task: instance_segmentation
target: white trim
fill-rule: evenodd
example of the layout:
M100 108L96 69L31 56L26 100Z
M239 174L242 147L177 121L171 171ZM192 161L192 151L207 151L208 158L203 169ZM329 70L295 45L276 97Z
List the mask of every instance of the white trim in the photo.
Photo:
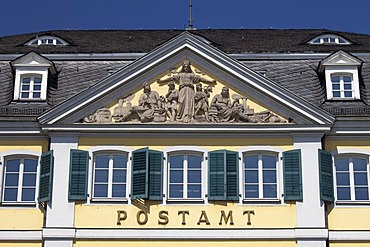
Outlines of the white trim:
M332 241L370 241L370 230L356 231L338 231L330 230L329 233L329 240Z
M353 66L347 66L343 65L337 66L332 65L334 66L325 66L325 73L326 89L327 99L332 100L347 100L360 99L360 92L359 83L358 68ZM340 82L340 91L339 89L341 96L339 97L334 97L333 95L332 82L332 76L336 76L334 75L341 76L348 76L352 78L351 87L352 97L345 97L344 94L344 87L343 89L344 84L342 80ZM337 91L339 90L334 90Z
M22 230L0 230L0 241L41 241L42 239L42 231L40 230Z
M48 70L50 66L49 64L42 64L44 65L36 64L31 66L26 64L26 65L21 64L23 65L14 65L16 72L15 77L14 92L13 96L14 100L29 101L42 100L46 100L47 90L48 74ZM41 93L40 98L21 98L20 96L22 83L21 82L22 78L26 76L30 77L34 76L38 76L42 78L41 85Z
M76 230L73 228L46 228L42 229L42 235L43 239L55 238L59 239L68 238L66 239L71 239L75 238L76 235L75 234Z

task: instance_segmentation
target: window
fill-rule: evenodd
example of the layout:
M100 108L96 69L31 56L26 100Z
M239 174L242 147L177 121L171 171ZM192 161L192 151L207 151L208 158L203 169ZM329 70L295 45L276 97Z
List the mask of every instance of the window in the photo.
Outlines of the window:
M114 153L106 153L98 154L94 156L94 167L93 198L127 198L127 190L126 192L127 184L126 185L127 177L127 172L128 156L124 154L117 152L118 153L112 152Z
M169 163L168 161L169 173L168 198L171 199L202 199L202 168L203 156L199 154L187 153L189 154L174 154L169 156Z
M68 45L68 43L62 39L57 37L51 36L41 36L36 38L35 38L25 44L25 45L30 46L47 45Z
M42 76L40 75L26 75L21 78L20 93L20 99L39 99L41 98L42 80Z
M273 154L257 153L245 154L243 159L244 193L244 199L276 199L278 196L278 188L277 177L278 173L277 168L277 155Z
M323 44L331 44L348 45L352 43L350 42L344 38L337 35L331 34L326 34L315 38L307 43L310 44L316 45Z
M21 158L9 158L5 160L5 167L4 180L3 189L4 187L3 196L3 202L15 203L22 202L35 202L36 187L37 173L37 169L38 159L31 157L23 157Z
M353 96L352 75L350 74L343 74L345 75L337 74L332 74L331 77L333 98L353 98Z
M336 197L338 201L369 201L369 171L368 158L352 156L349 157L339 157L335 159L336 183Z

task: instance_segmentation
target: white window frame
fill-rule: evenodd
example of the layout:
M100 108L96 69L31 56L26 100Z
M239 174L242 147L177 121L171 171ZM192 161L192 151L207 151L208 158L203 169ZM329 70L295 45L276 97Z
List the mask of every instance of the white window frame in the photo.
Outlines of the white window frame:
M108 145L106 146L95 146L88 149L89 155L91 158L89 162L88 175L88 191L87 204L93 203L106 202L124 202L130 204L131 200L129 196L131 192L131 161L132 153L133 149L123 146L114 146ZM94 155L109 154L122 154L127 155L127 159L128 159L127 163L126 174L126 198L114 198L116 197L108 198L94 198L94 179L95 159Z
M31 66L27 66L17 67L16 70L15 82L14 93L14 100L27 101L33 101L46 100L47 90L48 71L48 67L44 66L34 65L29 65ZM21 98L21 93L22 79L27 77L31 77L33 76L42 77L41 84L41 91L40 98Z
M60 46L64 46L68 45L68 43L62 39L54 36L49 36L45 35L33 39L25 44L25 45L30 46L48 45ZM45 40L46 40L46 42L42 42Z
M40 167L39 164L39 160L41 156L41 153L33 151L27 150L7 150L9 151L0 152L1 159L0 168L0 180L1 188L0 186L1 204L4 205L9 205L30 206L37 206L37 198L39 191L39 172ZM36 159L37 161L37 169L36 180L35 193L35 197L34 201L30 201L24 202L20 201L14 202L4 202L4 194L5 178L6 160L11 159L20 159L23 158L29 158Z
M365 153L351 152L338 152L337 154L333 156L333 173L334 179L333 177L334 185L335 189L334 190L335 200L336 204L370 204L370 166L369 153L366 151ZM367 162L367 166L366 168L368 184L367 186L368 190L368 200L356 200L355 197L354 171L353 168L353 158L357 158L366 160ZM335 160L338 158L348 158L349 160L349 169L350 195L351 199L349 200L338 200L337 191L337 180L336 176L337 172Z
M36 100L41 98L42 88L42 76L38 74L26 74L21 77L20 85L20 89L19 98L22 100ZM24 79L27 79L25 78L29 78L30 82L29 83L29 90L24 90L22 89L24 85ZM35 90L35 78L39 78L41 79L40 83L40 90ZM23 92L24 93L28 93L30 95L27 97L22 97ZM38 93L41 95L38 97L34 97L35 92L36 93Z
M333 34L326 34L316 37L310 41L309 40L308 44L315 45L348 45L353 44L346 39L340 36ZM334 42L326 42L325 39L334 40ZM340 39L344 41L343 43L340 43ZM318 41L320 42L317 42Z
M282 199L283 184L282 161L282 157L283 149L278 147L270 146L249 146L239 150L239 155L241 158L239 168L239 190L241 195L242 195L239 202L242 203L279 203L283 204L284 202ZM263 198L263 190L261 190L261 185L263 188L263 184L262 163L259 158L259 167L258 171L259 175L259 191L259 198L245 198L245 189L244 160L244 156L249 155L257 155L255 154L262 155L269 155L276 156L276 174L277 184L276 182L277 190L277 198Z
M327 99L332 100L349 100L360 99L360 93L359 82L358 71L357 67L344 67L338 68L338 66L329 66L325 68L325 70L326 90L327 94ZM332 76L336 76L337 75L344 76L348 76L352 77L352 97L344 97L343 85L341 85L341 97L335 97L333 96L332 83L332 79L331 81Z
M182 202L207 203L208 183L208 166L207 157L208 151L207 149L195 146L176 146L172 147L163 149L164 157L166 161L164 167L163 186L164 190L164 204L174 202ZM202 157L201 166L201 198L187 198L184 190L184 198L169 198L169 161L171 155L183 155L185 154L190 154L198 155ZM184 180L184 187L188 186L187 185ZM184 174L186 172L184 167Z

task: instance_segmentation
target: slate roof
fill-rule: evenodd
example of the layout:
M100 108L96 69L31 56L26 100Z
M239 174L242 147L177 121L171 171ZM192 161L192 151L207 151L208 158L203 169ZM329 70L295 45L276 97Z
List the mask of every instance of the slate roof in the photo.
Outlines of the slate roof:
M255 29L235 30L228 30L201 30L191 31L195 34L205 38L212 45L224 52L229 54L244 53L333 53L339 49L351 53L370 53L370 35L366 35L344 32L336 32L325 30L278 30L274 29L262 30ZM121 31L95 30L93 31L59 31L41 32L4 37L0 38L0 54L23 54L32 51L42 54L108 53L145 53L149 52L165 42L183 32L183 30L129 30ZM362 116L370 114L370 56L366 58L360 58L364 61L360 76L361 100L351 101L327 101L325 89L322 78L319 78L317 70L321 59L269 60L246 60L240 61L246 66L258 72L263 72L268 78L311 103L337 116ZM29 103L12 101L13 93L14 76L8 61L0 61L0 82L2 86L0 93L0 118L13 117L17 119L26 116L36 117L48 109L97 83L107 76L133 62L120 60L110 61L61 61L55 60L54 63L58 72L58 82L54 85L48 85L48 102L33 102ZM354 44L346 46L340 45L307 45L308 40L325 33L336 34L342 36ZM63 39L68 42L71 46L48 46L30 47L22 45L37 36L54 35Z
M0 54L26 53L32 51L45 54L60 53L145 53L149 52L158 46L183 32L183 30L83 30L81 31L69 30L67 31L54 31L31 33L4 37L0 38ZM349 52L370 52L370 42L369 35L358 34L354 33L331 31L323 29L208 29L204 30L190 31L195 34L203 37L210 41L212 45L227 53L293 53L298 52L302 53L331 52L338 50L338 46L334 45L306 45L307 42L317 36L327 33L336 34L342 36L354 44L346 46L342 45L339 48ZM45 46L33 47L22 45L35 37L43 35L51 35L59 37L68 42L70 46Z

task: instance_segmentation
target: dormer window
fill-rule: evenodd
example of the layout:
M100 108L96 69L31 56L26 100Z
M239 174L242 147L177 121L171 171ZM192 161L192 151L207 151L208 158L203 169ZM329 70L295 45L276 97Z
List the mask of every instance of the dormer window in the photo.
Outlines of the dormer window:
M46 100L47 90L47 85L50 77L56 74L56 70L53 63L47 59L33 52L31 52L11 62L12 67L15 71L14 88L14 100L25 101Z
M308 42L308 44L318 45L325 44L329 44L333 45L337 44L342 45L348 45L353 44L344 38L337 35L331 34L324 34L326 35L321 35L315 38Z
M68 43L62 39L54 36L39 36L41 37L37 37L26 43L25 45L30 46L48 45L59 45L63 46L64 45L68 45Z
M326 92L328 100L349 100L360 99L359 75L359 71L358 71L361 66L362 62L361 60L349 54L342 51L340 51L331 55L322 61L321 62L319 68L319 72L324 73L325 77Z

